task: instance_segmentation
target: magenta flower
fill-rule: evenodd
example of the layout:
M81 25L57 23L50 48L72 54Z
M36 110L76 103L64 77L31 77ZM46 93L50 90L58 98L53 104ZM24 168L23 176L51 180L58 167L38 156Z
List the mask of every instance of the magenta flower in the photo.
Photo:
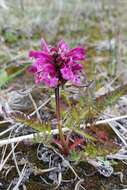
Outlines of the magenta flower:
M29 67L29 71L33 73L35 78L35 83L38 84L43 83L48 86L51 87L56 87L59 85L63 85L66 81L70 81L74 84L76 85L80 85L80 73L83 68L81 64L77 62L84 60L86 55L84 48L80 47L79 47L72 49L69 48L68 44L63 41L64 40L59 41L56 47L53 47L49 45L42 39L41 44L42 50L38 51L30 51L29 53L29 57L33 57L36 61Z

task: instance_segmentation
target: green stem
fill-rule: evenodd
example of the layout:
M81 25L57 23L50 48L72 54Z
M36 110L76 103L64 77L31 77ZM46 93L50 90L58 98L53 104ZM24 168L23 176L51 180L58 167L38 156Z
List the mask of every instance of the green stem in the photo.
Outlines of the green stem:
M56 110L57 124L58 129L60 137L60 139L65 151L67 151L67 148L66 143L62 129L61 121L60 110L60 102L59 91L59 87L58 85L55 89L55 96L56 106Z

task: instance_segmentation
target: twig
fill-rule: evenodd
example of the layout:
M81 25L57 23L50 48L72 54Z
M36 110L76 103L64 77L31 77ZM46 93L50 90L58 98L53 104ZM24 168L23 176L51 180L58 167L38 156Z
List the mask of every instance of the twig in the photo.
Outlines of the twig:
M38 175L42 174L53 171L57 169L57 167L54 167L46 169L41 169L33 168L34 175Z
M97 120L96 125L107 123L113 121L121 120L122 119L126 119L127 117L127 115L122 115L124 116L120 116L116 117L103 120L98 121Z
M60 156L65 163L73 173L75 175L75 179L78 179L76 178L81 179L75 171L69 162L70 161L68 161L59 153L54 149L52 150L59 156Z
M40 175L40 179L46 184L52 186L52 183L50 183L45 179L41 176Z
M21 183L23 179L26 169L26 164L25 164L21 172L21 174L18 181L16 185L13 189L13 190L17 190Z
M35 133L28 135L21 136L13 138L1 140L0 142L0 146L2 146L8 144L19 142L26 140L31 140L39 136L42 137L40 136L44 136L44 134L50 134L54 135L58 134L58 129L53 129L55 130L51 130L51 132L47 132L49 131L45 132ZM62 129L64 133L65 132L69 131L69 128L64 128Z
M49 134L54 135L58 134L58 129L53 129L55 130L51 130L51 132L47 132L49 131L45 132L35 133L28 135L18 137L7 139L1 140L0 142L0 146L4 146L3 145L12 143L19 142L26 140L31 140L39 136L44 136L44 134ZM127 118L127 115L123 115L125 116L121 116L113 118L102 120L95 122L95 126L96 125L107 123L112 121L116 121L118 120ZM62 128L63 132L67 132L71 130L69 128L65 127L66 128ZM85 125L80 125L81 128L85 128L87 126Z
M80 187L82 182L84 182L84 179L81 179L76 183L75 188L74 190L79 190ZM82 188L85 190L85 188L83 186Z
M108 123L112 129L117 135L121 140L123 142L124 146L126 146L127 148L127 142L126 141L122 136L115 126L116 126L117 123L112 122L108 122Z
M17 125L18 124L16 124L12 126L0 133L0 136L2 136L8 132L14 129Z
M11 150L4 160L1 164L0 167L0 172L2 170L5 164L9 158L13 151ZM17 147L18 143L14 146L14 149Z
M12 180L7 189L7 190L11 190L10 189L12 185L13 181Z
M11 123L13 121L11 120L3 120L5 121L0 121L0 124Z
M50 102L51 98L48 98L43 104L38 107L35 111L30 114L30 116L32 116L43 107L48 103Z
M53 190L59 189L58 188L60 185L62 181L62 177L61 168L60 164L58 165L60 172L59 170L58 179L58 183L54 189Z
M111 154L107 155L107 159L115 159L123 161L127 161L127 152L126 147L121 149L115 154Z
M38 120L40 121L41 124L42 122L41 117L38 110L37 111L37 106L31 94L32 93L29 93L29 97L32 102L36 112Z
M15 154L14 147L14 143L12 143L11 146L12 146L12 150L13 158L17 172L20 178L21 173L19 169L18 165Z
M6 152L8 145L7 143L4 148L3 148L1 161L0 163L2 166L2 162L3 163ZM12 129L9 135L9 139L11 137L12 131Z

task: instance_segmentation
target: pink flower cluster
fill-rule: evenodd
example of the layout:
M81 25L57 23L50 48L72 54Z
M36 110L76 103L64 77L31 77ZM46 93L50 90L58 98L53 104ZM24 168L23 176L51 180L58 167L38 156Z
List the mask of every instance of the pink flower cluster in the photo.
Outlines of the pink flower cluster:
M51 87L56 87L59 85L63 85L66 81L70 81L74 84L76 85L80 85L80 73L83 67L80 63L77 63L80 61L85 59L85 52L84 48L80 47L77 47L73 49L70 49L67 43L66 44L63 40L59 41L56 47L53 47L49 45L42 39L41 44L42 50L38 51L30 51L29 53L29 57L31 57L35 58L35 62L29 67L29 71L33 73L35 78L35 83L38 84L43 83L48 86Z

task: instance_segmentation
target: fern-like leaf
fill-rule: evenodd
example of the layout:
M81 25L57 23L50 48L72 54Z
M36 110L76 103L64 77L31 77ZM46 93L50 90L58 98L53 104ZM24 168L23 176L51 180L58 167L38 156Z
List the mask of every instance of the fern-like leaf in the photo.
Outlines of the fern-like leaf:
M51 130L50 124L49 122L47 123L41 123L36 120L38 119L32 118L31 118L22 113L18 112L19 113L12 114L13 119L17 122L19 122L27 126L31 127L31 128L36 130L40 132L49 132L50 134Z
M86 96L82 97L83 100L84 98L84 102L82 101L83 102L81 106L83 110L81 112L80 117L81 119L85 119L86 121L86 123L91 123L98 118L101 113L103 113L104 110L109 106L111 106L115 104L120 98L122 96L126 94L127 94L127 83L119 87L114 90L104 94L104 95L99 96L95 98L93 94L92 95L91 97L89 94Z

